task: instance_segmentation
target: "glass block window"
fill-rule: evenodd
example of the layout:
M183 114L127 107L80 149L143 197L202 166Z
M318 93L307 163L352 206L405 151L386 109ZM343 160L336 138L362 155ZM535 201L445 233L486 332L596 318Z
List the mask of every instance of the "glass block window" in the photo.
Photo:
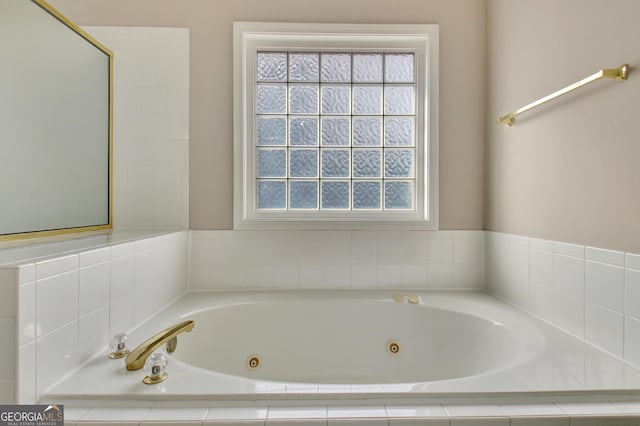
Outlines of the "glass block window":
M234 226L239 229L310 228L342 228L388 226L407 226L429 229L437 229L437 52L438 30L436 25L358 25L247 23L234 23L234 123L235 157Z
M416 202L416 62L415 53L410 51L338 52L321 51L256 51L256 76L255 147L257 154L257 205L259 210L412 210Z

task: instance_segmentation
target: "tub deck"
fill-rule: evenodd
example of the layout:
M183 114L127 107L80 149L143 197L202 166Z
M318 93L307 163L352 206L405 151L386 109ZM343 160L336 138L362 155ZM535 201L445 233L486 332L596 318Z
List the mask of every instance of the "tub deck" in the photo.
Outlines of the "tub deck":
M589 396L593 398L634 397L640 394L640 371L633 366L483 292L451 291L410 291L416 294L427 304L481 314L489 318L513 318L517 321L525 320L538 329L545 340L539 353L499 369L467 377L426 382L347 384L284 382L268 380L258 380L201 369L170 358L168 369L169 378L160 385L143 385L144 370L132 372L125 370L123 362L106 359L107 352L87 363L83 368L50 390L41 400L66 401L96 401L110 403L146 404L150 401L332 401L356 400L377 401L408 401L425 400L440 401L453 398L506 398L535 396L548 398ZM356 298L369 297L373 298L392 297L397 291L370 291L229 292L189 293L130 334L130 342L140 342L160 330L197 311L231 303L243 303L256 298L273 297L280 299L290 297L320 298L325 297ZM233 324L219 324L225 327L233 327Z

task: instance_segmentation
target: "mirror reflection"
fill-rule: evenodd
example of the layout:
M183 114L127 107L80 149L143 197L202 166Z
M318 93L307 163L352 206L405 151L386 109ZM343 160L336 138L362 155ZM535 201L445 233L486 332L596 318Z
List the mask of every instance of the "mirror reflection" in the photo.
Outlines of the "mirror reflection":
M111 84L112 54L43 1L0 0L0 52L3 64L0 71L0 239L19 238L37 232L57 233L109 228L111 224L110 169L111 163Z

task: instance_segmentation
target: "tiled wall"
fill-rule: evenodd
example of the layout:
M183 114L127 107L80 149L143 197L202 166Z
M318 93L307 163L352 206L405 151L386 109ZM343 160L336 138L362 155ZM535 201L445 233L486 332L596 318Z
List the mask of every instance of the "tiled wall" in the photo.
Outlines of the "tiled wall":
M187 289L188 245L188 230L174 233L67 254L57 257L10 265L0 266L0 288L3 296L0 308L0 337L3 343L0 353L0 380L2 392L0 402L32 403L50 386L93 356L105 349L111 336L118 332L127 331L145 320L184 293Z
M76 254L19 268L0 269L0 353L0 402L13 400L15 374L19 374L21 385L16 395L17 401L29 402L66 371L87 359L106 344L107 338L117 330L127 329L143 320L184 290L187 274L186 267L171 267L186 261L187 232L183 232L182 242L161 243L153 240L113 246L86 253L76 250ZM86 31L114 52L114 228L119 229L188 229L189 81L189 30L177 28L85 27ZM52 254L45 245L24 248L35 256ZM60 252L71 252L75 241L61 243ZM7 263L7 251L0 251L0 265ZM15 357L14 339L21 355ZM54 351L51 357L42 356L48 351ZM21 323L15 324L16 315L20 315Z
M573 334L586 340L603 349L636 365L640 365L640 255L498 233L485 232L486 277L487 289L497 295Z
M292 289L377 288L484 288L483 231L235 231L191 231L190 287L193 291L228 289Z
M416 405L391 403L359 405L347 402L340 405L291 405L287 406L259 404L251 407L224 407L218 406L179 409L156 406L148 408L65 408L65 424L76 426L119 425L158 425L187 426L227 426L234 425L257 426L310 426L314 425L333 426L636 426L640 424L638 414L640 406L636 401L622 399L593 404L578 404L564 401L526 402L520 397L520 402L503 404L489 403L462 403L458 401L445 399L443 403L425 402Z
M189 159L189 29L175 28L102 27L85 27L83 28L114 53L114 224L119 229L188 229Z

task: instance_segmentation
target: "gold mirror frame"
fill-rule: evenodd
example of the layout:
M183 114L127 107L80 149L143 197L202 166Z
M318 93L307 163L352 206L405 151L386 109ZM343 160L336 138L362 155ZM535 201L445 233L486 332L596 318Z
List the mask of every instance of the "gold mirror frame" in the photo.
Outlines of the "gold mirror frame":
M67 18L44 0L31 0L31 2L38 6L54 18L77 34L99 50L108 56L109 70L108 82L109 86L108 101L108 114L108 189L107 193L108 201L107 224L89 226L69 227L57 229L48 229L13 233L9 234L0 234L0 242L4 242L34 238L38 238L85 232L110 230L113 226L113 68L114 56L112 52L86 32Z

